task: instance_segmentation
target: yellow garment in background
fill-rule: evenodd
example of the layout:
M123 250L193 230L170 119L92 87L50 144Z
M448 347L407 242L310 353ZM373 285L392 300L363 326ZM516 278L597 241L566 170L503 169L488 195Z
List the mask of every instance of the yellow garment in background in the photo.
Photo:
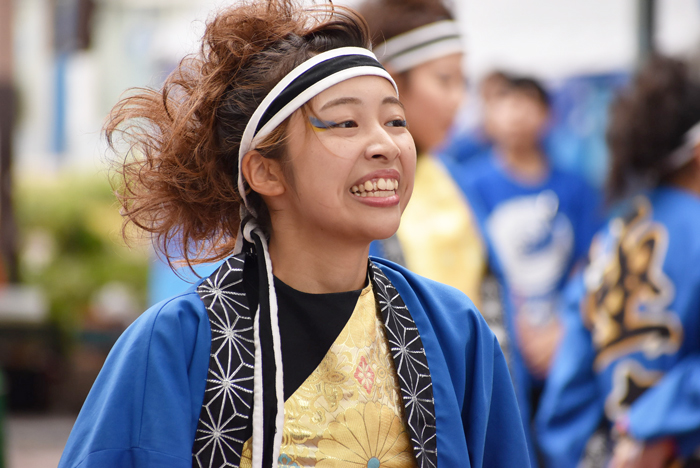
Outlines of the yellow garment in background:
M445 167L434 157L427 155L418 156L414 189L410 202L403 214L397 234L408 269L424 277L455 287L463 292L479 307L480 303L480 286L485 271L486 261L485 250L473 215L465 197Z
M383 323L370 283L362 292L351 317L318 367L285 403L285 420L279 460L280 467L355 468L375 467L388 468L416 468L412 446L404 419L404 409L397 375L388 346ZM240 467L249 468L252 464L251 438L244 444Z

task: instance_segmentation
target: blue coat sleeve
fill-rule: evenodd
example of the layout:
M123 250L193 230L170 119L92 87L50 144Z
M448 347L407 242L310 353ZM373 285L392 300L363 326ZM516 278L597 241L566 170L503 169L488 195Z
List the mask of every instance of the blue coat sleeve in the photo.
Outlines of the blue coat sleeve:
M71 433L58 468L156 468L190 468L192 464L191 451L203 397L210 350L211 333L205 307L195 292L190 292L154 306L137 319L118 340L108 357L85 402Z
M467 351L467 375L471 376L471 386L465 389L465 399L462 411L462 423L467 429L467 437L471 457L474 461L473 466L493 467L530 466L530 459L524 430L509 371L499 343L480 314L474 320L475 332Z
M373 259L382 269L400 294L418 327L428 361L432 380L437 424L437 444L439 465L468 467L528 467L530 463L524 432L512 384L505 360L496 338L475 306L464 294L453 288L428 280L385 260Z
M648 440L661 437L674 437L683 456L687 456L694 452L700 443L700 354L694 353L688 355L678 363L653 387L648 390L631 405L628 415L629 419L629 431L631 435L640 440Z
M603 416L604 406L604 398L599 390L596 376L593 369L595 355L589 330L584 326L579 310L579 304L584 292L583 278L579 274L568 286L564 294L565 305L562 316L565 332L545 386L536 418L538 442L546 460L547 466L554 468L576 467L587 442L598 426Z

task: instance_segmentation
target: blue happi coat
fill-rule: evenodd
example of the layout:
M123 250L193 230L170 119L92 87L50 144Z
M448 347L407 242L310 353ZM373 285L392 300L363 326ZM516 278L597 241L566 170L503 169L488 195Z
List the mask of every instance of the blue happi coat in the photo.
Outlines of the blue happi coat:
M60 468L189 467L193 465L192 451L203 401L209 366L212 332L205 305L193 286L188 292L157 304L141 316L120 338L110 354L85 403L72 432L60 463ZM387 261L375 259L376 264L398 292L408 308L420 335L429 366L433 387L438 467L487 467L528 466L528 454L518 409L506 364L497 341L470 300L455 289L425 279Z

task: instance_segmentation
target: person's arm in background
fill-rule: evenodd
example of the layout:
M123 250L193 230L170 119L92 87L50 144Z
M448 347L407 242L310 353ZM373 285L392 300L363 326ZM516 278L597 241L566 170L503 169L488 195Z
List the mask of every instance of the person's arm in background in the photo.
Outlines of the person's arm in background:
M580 206L579 221L576 232L574 258L576 262L572 271L572 275L578 272L585 262L594 236L603 227L605 220L605 208L601 191L590 186L586 182L582 181L582 186L580 190L581 195L579 199Z
M616 426L624 436L617 444L611 466L615 468L660 468L668 466L669 461L677 456L684 458L692 454L700 445L700 353L692 353L680 361L653 387L648 390L632 404L628 413Z
M595 356L590 331L584 326L580 312L579 303L585 292L582 275L577 275L567 287L564 294L564 308L561 315L564 333L547 381L536 418L539 445L546 458L547 466L553 468L575 468L590 436L594 433L603 416L604 398L599 391L593 364Z

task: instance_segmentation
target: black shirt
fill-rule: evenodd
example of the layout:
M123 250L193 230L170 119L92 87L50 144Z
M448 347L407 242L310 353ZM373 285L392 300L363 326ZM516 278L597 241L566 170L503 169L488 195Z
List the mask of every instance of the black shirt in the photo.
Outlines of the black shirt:
M285 402L294 393L320 364L330 348L352 315L362 290L324 294L314 294L302 292L294 289L275 277L274 280L278 305L278 320L280 331L284 381L284 396ZM244 273L245 288L251 310L257 310L259 294L257 279L257 270L255 262L246 262Z

